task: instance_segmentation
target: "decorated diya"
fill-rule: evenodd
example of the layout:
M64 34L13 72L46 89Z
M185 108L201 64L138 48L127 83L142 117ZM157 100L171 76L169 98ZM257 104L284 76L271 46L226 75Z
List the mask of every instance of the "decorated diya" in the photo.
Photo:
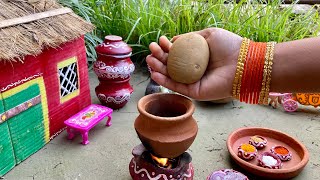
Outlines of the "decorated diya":
M243 159L246 160L251 160L255 158L257 154L257 150L253 145L249 144L241 144L238 148L238 156Z
M210 174L207 178L206 180L249 180L246 176L241 173L236 171L232 169L222 169L224 170L215 171Z
M250 137L249 144L253 145L254 146L258 149L262 149L263 148L267 145L267 139L261 136L257 135Z
M292 159L292 154L286 147L282 146L276 146L271 148L271 153L272 153L279 157L280 159L280 160L284 161L288 161Z
M265 152L261 154L260 155L258 158L259 165L266 168L273 169L280 169L282 167L282 163L279 157L269 152Z

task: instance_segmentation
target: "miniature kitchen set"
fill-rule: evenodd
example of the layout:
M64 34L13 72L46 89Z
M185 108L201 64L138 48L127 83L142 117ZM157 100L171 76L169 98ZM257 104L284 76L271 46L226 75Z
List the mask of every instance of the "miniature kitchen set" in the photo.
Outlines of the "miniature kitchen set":
M129 171L133 180L165 180L169 179L184 180L192 180L194 175L194 168L192 162L192 157L190 153L186 152L195 139L198 132L198 126L196 121L193 117L195 107L192 101L188 98L170 91L163 92L161 87L151 93L150 88L152 88L147 86L146 95L140 99L137 105L139 114L134 121L134 128L141 142L132 149L132 158L129 164ZM309 157L308 152L304 145L294 138L277 130L262 128L249 127L239 129L230 134L227 143L228 150L232 158L240 166L245 170L257 176L261 176L267 178L287 179L297 176L303 169L307 163ZM94 69L99 79L100 83L98 87L109 83L119 79L120 84L124 82L128 84L130 76L134 69L129 57L131 52L130 47L123 42L120 36L107 36L104 42L97 47L98 59L95 65ZM118 108L119 107L108 103L121 104L132 93L132 89L127 85L129 89L125 86L124 90L114 92L128 92L123 94L103 95L104 99L96 89L97 94L100 100L103 104ZM212 172L207 178L209 180L223 179L244 180L249 178L242 173L231 169L223 169ZM156 83L151 81L149 84L155 90ZM199 46L207 47L203 42L199 42ZM175 70L171 70L172 75L176 73ZM107 83L103 83L107 77ZM209 58L206 55L203 59ZM204 67L208 64L204 62ZM198 78L202 76L204 74L200 74ZM182 76L181 80L185 80Z
M72 37L59 44L54 44L48 49L41 49L38 45L37 54L25 54L24 63L13 61L18 73L14 73L10 63L1 62L3 67L0 73L5 81L0 82L0 135L0 158L4 163L0 164L0 179L13 168L43 147L65 129L69 140L73 140L77 134L81 134L83 147L91 146L88 135L102 121L108 128L112 128L113 113L117 113L118 109L123 108L130 100L134 90L130 82L131 75L135 70L135 66L131 60L132 48L123 41L121 36L107 35L102 43L96 47L97 59L94 64L93 69L99 83L95 88L95 93L102 105L91 104L83 35L94 27L73 14L71 10L57 5L48 13L45 9L33 21L41 22L43 18L53 17L57 18L57 26L61 24L68 24L67 20L78 22L78 26L73 26L61 28L53 42L63 39L60 32L75 32ZM132 120L133 126L140 143L131 148L132 158L128 162L128 172L133 180L193 180L196 168L192 162L192 152L188 150L195 140L200 129L194 114L196 107L191 99L161 87L151 80L145 94L137 103L138 117L127 116ZM297 176L307 164L309 159L309 153L305 146L296 139L287 134L272 129L253 127L244 127L236 130L229 135L225 144L231 157L236 164L243 168L243 173L230 168L217 169L202 179L211 180L247 180L246 172L259 177L278 179L288 179ZM190 84L196 82L204 75L209 59L209 49L205 39L201 36L196 34L190 34L177 39L174 43L168 57L168 73L175 81ZM270 98L273 103L282 103L286 111L296 111L298 103L309 105L318 106L319 98L316 94L270 94L270 96L265 95L266 99ZM32 124L25 123L25 119L37 121ZM29 41L33 41L36 36L31 33ZM14 28L15 24L3 28ZM231 98L220 102L231 102ZM24 51L30 47L24 45ZM30 135L31 130L38 131ZM198 62L193 66L187 64ZM189 75L184 72L195 72ZM37 52L33 48L29 52ZM23 129L20 122L24 122ZM34 146L36 141L40 145ZM30 22L29 20L21 24ZM20 58L15 56L10 58Z

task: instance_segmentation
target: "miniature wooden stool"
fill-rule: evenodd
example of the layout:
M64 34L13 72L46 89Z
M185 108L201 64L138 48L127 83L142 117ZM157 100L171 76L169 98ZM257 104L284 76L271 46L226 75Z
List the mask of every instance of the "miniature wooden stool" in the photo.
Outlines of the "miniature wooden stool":
M73 139L75 135L75 132L80 132L82 136L83 140L81 143L85 145L89 143L88 136L89 130L91 129L108 115L108 119L106 123L106 126L110 126L112 125L111 118L112 120L112 115L113 110L107 107L99 105L92 104L73 116L68 119L68 120L64 121L64 123L67 127L68 139Z

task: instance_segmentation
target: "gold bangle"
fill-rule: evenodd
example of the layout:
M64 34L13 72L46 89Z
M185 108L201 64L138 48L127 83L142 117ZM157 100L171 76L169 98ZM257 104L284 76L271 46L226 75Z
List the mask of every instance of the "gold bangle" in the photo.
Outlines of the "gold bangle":
M264 65L263 76L262 85L259 98L259 104L263 104L265 95L266 87L267 78L268 70L268 63L270 52L271 43L270 45L269 41L267 44L265 58Z
M244 68L244 63L246 59L247 54L250 40L246 38L244 38L241 45L239 54L238 59L236 71L234 80L233 85L233 87L232 94L234 98L239 99L241 85L241 81Z
M270 89L271 78L272 72L273 59L274 53L275 44L276 44L275 42L271 42L268 61L268 71L266 85L265 85L266 87L264 99L263 104L267 105L268 104L268 100Z

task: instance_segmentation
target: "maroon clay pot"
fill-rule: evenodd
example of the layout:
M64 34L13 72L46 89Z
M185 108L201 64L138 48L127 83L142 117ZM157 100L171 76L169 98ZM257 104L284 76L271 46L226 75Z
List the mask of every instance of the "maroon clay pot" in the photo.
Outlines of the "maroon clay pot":
M113 109L119 109L125 106L125 105L130 99L132 91L133 93L133 89L132 87L129 83L129 81L125 81L109 82L101 81L99 85L95 88L95 91L99 99L102 104Z
M139 115L135 121L134 126L139 137L144 146L155 155L159 157L172 158L177 157L186 151L192 144L197 134L198 128L196 121L192 116L194 112L195 107L191 100L183 96L176 94L160 93L156 93L145 96L139 100L138 105Z
M106 36L104 42L100 44L96 47L96 50L98 57L93 67L94 71L98 77L100 84L96 88L96 93L101 103L113 109L118 109L123 107L129 100L133 89L129 83L130 77L133 72L135 67L130 58L132 50L125 42L123 42L121 37L117 36L110 35Z

